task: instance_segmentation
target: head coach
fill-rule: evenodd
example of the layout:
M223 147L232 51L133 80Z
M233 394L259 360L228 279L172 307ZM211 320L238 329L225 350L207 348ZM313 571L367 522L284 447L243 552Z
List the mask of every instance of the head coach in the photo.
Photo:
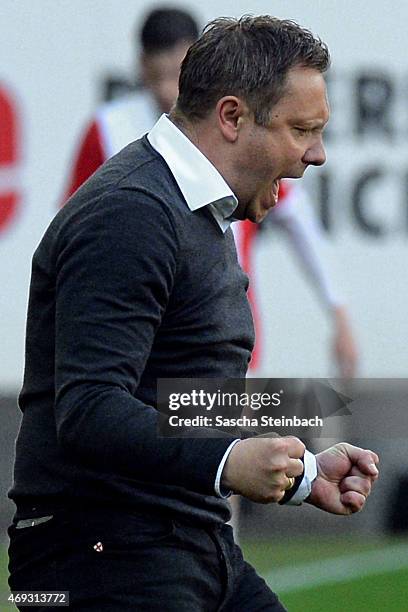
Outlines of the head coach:
M284 610L277 597L244 559L225 522L229 519L228 493L236 492L258 503L307 501L331 513L348 514L361 510L377 475L377 455L342 442L314 457L296 437L240 438L220 431L218 437L182 438L158 437L157 378L244 378L254 342L251 314L246 296L247 280L238 263L230 224L237 218L260 222L276 202L280 179L301 177L308 165L322 165L326 159L321 135L329 117L324 75L330 61L326 45L293 22L265 16L215 20L190 48L182 64L177 103L168 116L163 115L150 132L107 162L78 190L51 223L34 255L27 325L25 377L19 403L24 416L17 442L14 484L9 494L18 508L10 530L10 586L13 591L68 592L72 611L121 611L140 610L176 612Z

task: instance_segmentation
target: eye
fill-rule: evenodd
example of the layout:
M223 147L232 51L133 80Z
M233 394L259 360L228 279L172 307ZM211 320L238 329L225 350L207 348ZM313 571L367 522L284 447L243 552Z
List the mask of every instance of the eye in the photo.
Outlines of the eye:
M305 135L310 133L313 131L307 128L297 127L294 128L294 129L297 133L301 135Z

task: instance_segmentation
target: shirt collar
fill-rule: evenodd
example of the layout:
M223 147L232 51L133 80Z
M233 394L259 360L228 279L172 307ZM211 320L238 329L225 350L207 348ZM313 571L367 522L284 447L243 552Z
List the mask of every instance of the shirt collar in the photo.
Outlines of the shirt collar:
M163 157L170 169L191 211L208 206L223 232L227 230L232 220L231 216L238 204L238 200L219 172L204 155L167 116L163 114L147 136L150 143L157 152Z

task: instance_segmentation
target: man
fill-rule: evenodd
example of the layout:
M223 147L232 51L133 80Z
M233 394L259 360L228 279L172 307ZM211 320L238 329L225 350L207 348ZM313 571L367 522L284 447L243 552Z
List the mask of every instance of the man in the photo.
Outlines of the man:
M284 610L277 597L246 562L232 539L226 495L233 491L259 503L307 501L331 513L348 514L361 510L378 474L376 453L340 443L314 457L296 437L240 438L222 431L215 436L168 438L158 436L159 413L156 408L157 378L244 378L253 344L253 326L246 296L247 280L238 263L230 225L233 218L261 222L276 201L280 178L302 176L307 166L325 163L322 133L329 116L323 75L330 61L326 46L292 22L266 17L215 20L188 52L181 69L179 98L170 117L162 116L147 137L133 143L104 165L73 197L52 222L34 256L27 330L26 371L20 403L24 416L16 448L15 482L10 493L18 508L10 534L10 583L11 589L69 591L72 610L235 611Z
M64 203L98 167L132 141L144 135L154 124L162 113L168 113L176 100L180 65L188 48L198 37L198 25L190 14L180 9L161 7L155 9L147 15L140 31L140 43L142 50L140 61L143 88L125 96L102 105L88 126L78 146L64 197ZM280 186L279 203L268 217L268 223L283 230L301 264L307 278L315 288L331 320L333 331L332 345L340 376L351 377L355 375L357 364L357 352L349 321L348 313L341 297L336 291L320 254L320 246L323 240L322 233L311 211L308 217L304 212L308 205L306 195L301 186L285 181ZM240 263L251 279L249 295L256 329L256 342L249 367L254 371L262 364L263 342L261 318L258 313L253 258L258 226L245 222L233 225Z

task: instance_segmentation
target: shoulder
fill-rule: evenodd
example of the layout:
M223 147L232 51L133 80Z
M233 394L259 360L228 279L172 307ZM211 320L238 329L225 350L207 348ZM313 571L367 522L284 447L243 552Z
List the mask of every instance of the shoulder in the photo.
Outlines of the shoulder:
M166 252L166 257L174 257L180 246L179 225L169 207L151 191L135 186L131 188L112 185L100 192L81 188L58 213L48 228L39 246L40 255L54 261L61 261L73 256L77 259L76 253L83 253L82 262L89 262L94 253L104 259L114 258L120 254L132 258L138 256L140 249L150 253L151 249Z

